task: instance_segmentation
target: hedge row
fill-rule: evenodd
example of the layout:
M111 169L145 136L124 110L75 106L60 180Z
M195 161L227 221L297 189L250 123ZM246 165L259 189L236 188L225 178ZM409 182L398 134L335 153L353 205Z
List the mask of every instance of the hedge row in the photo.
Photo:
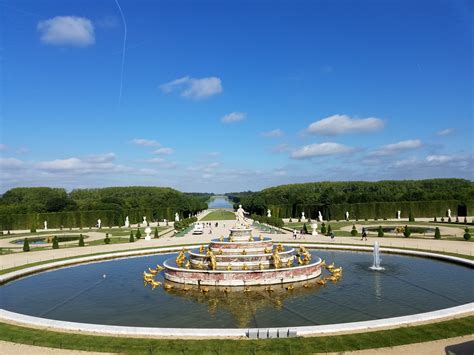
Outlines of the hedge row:
M350 219L355 219L376 218L380 219L387 218L389 219L397 217L397 211L401 210L401 218L408 218L410 213L415 217L432 217L436 216L441 217L446 216L447 210L451 209L452 216L458 215L458 211L463 216L473 214L474 210L474 201L468 201L464 203L454 200L449 200L445 201L417 201L395 202L352 203L336 204L327 206L314 204L312 205L304 205L300 204L292 205L272 205L268 206L274 216L281 218L299 218L304 211L306 218L317 218L319 210L325 220L345 219L345 214L348 210Z
M256 214L252 214L250 218L258 222L263 223L280 228L284 227L284 223L282 219L278 217L272 216L273 217L261 216Z
M139 223L143 221L143 216L147 217L147 221L153 221L166 219L169 220L174 220L176 208L162 208L160 209L132 209L123 211L109 210L64 212L48 213L10 214L4 215L0 215L0 230L31 229L31 228L42 229L45 219L48 223L48 228L61 228L80 227L85 228L92 227L96 225L99 218L102 226L117 226L124 225L126 216L128 216L131 224Z

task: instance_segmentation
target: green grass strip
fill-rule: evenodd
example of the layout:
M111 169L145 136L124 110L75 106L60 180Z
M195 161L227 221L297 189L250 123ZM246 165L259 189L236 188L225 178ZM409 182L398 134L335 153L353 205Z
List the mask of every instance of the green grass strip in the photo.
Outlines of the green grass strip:
M207 221L226 220L235 220L235 215L233 212L222 210L217 210L219 211L215 211L211 212L202 218L201 221Z
M91 351L143 354L156 354L160 353L179 354L287 354L352 351L356 350L395 346L436 340L473 334L474 330L474 316L461 318L432 324L413 326L408 326L394 329L363 333L316 337L303 337L283 339L250 340L216 339L194 340L173 339L127 338L64 333L23 327L4 323L0 323L0 339L5 341L47 347Z

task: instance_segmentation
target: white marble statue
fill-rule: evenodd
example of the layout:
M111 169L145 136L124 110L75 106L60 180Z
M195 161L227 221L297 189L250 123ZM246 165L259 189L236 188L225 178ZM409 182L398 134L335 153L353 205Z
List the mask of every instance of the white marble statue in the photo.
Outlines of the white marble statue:
M345 215L347 222L349 219L349 211L346 211Z
M302 212L301 215L301 220L304 221L305 221L305 212Z
M401 217L401 212L399 209L397 212L397 219L399 220Z
M166 227L167 225L168 227L168 221L169 220L165 219L163 221Z
M152 230L151 229L149 226L147 226L144 231L145 231L146 236L145 237L145 241L149 241L151 240L151 236L150 235ZM145 221L144 223L146 223Z
M146 216L143 216L143 223L146 227L148 224Z
M97 226L100 230L101 226L101 221L100 217L97 221Z
M129 218L127 215L125 221L124 227L125 225L125 228L129 228L130 226Z
M236 221L237 219L236 226L238 227L242 227L247 228L248 226L248 225L246 221L245 214L247 213L242 207L242 205L239 205L239 207L236 212Z
M314 236L318 235L318 234L317 230L318 226L316 222L315 222L311 224L312 231L312 235Z
M323 217L320 210L319 212L318 210L318 220L321 222L323 222Z
M448 218L451 218L451 210L449 209L447 210Z
M175 222L179 222L180 218L178 212L176 212L175 215Z
M267 211L267 217L271 217L271 211L269 208Z
M44 230L47 230L48 228L48 224L46 220L44 222Z

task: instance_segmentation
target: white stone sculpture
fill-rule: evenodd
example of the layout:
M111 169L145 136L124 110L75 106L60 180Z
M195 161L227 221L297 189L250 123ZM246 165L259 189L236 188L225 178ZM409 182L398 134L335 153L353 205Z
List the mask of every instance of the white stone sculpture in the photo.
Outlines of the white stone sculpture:
M305 212L302 212L301 215L301 220L304 221L305 221Z
M125 223L125 228L129 228L130 226L129 218L130 217L126 216Z
M179 222L180 218L178 212L176 212L175 215L175 222Z
M248 228L248 225L245 218L245 214L247 213L242 207L242 205L239 205L239 207L236 212L236 221L237 219L236 225L237 227L241 227Z
M349 219L349 213L350 212L346 211L345 215L347 222Z
M47 230L48 228L48 224L46 220L44 222L44 230Z
M397 212L397 219L399 220L401 217L401 212L399 209Z
M448 218L451 218L451 210L449 209L447 210L448 216Z
M101 226L101 221L100 217L97 221L97 226L100 230Z
M318 210L318 220L321 222L323 222L323 217L320 210L319 212Z
M149 241L151 240L151 236L150 235L152 230L151 229L149 226L147 226L144 231L145 231L146 236L145 237L145 241Z
M312 235L315 236L319 235L318 234L317 230L318 226L316 222L315 222L311 224L312 231Z
M168 220L166 219L164 219L164 222L165 226L168 226Z
M271 217L271 211L269 208L267 211L267 217Z
M148 224L146 216L143 216L143 223L146 227Z

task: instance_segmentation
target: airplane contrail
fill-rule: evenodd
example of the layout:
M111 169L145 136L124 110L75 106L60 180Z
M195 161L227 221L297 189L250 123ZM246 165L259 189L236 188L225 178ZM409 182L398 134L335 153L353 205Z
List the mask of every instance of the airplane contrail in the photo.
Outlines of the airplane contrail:
M123 44L122 53L121 74L120 82L119 101L119 106L120 106L122 98L123 84L124 64L125 60L125 54L127 35L127 27L126 23L125 18L118 0L114 0L118 8L121 15L122 20L124 28L124 33Z

